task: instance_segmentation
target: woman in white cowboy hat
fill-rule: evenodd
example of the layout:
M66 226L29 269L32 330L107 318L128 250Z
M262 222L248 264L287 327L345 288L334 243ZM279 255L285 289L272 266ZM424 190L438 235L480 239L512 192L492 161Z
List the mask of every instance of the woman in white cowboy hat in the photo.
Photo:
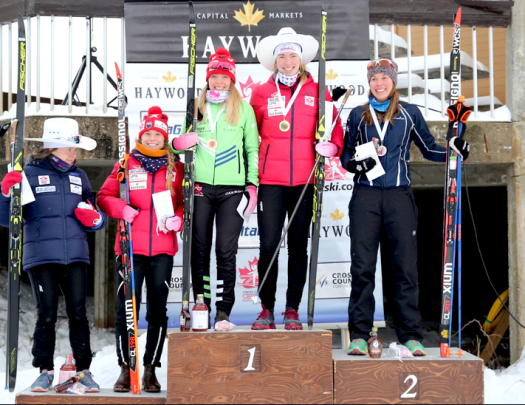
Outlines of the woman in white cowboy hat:
M317 55L318 42L311 36L297 34L292 28L282 28L276 36L270 36L260 41L257 48L257 55L260 63L272 72L268 82L257 87L252 94L251 103L256 115L261 142L259 150L259 195L258 221L260 237L259 280L263 279L268 270L268 276L259 294L262 302L263 310L252 326L254 330L275 328L274 311L278 267L277 259L269 270L269 263L278 245L286 215L290 216L299 199L302 190L315 164L315 152L329 158L340 155L343 145L342 128L339 120L332 134L331 142L316 143L315 137L318 118L318 101L319 87L305 66ZM307 250L308 234L312 216L313 192L313 177L289 229L288 242L288 285L285 309L285 329L303 329L298 313L307 271ZM326 100L331 101L329 93L325 88Z
M106 221L106 216L96 209L90 183L85 172L77 167L76 157L77 149L94 150L97 141L78 134L78 124L75 120L66 118L51 118L44 122L43 138L26 138L25 140L43 143L42 147L34 151L29 157L23 170L36 200L23 206L23 253L22 264L31 281L38 315L33 337L33 367L40 367L40 375L31 387L32 391L46 392L51 387L54 377L55 326L57 319L58 298L61 290L65 298L66 312L69 320L70 342L77 369L85 373L80 382L88 387L88 392L98 392L99 388L89 370L92 358L89 325L86 315L87 275L90 260L86 232L101 229ZM0 225L9 227L10 188L22 181L22 174L13 170L5 176L1 184L0 209Z

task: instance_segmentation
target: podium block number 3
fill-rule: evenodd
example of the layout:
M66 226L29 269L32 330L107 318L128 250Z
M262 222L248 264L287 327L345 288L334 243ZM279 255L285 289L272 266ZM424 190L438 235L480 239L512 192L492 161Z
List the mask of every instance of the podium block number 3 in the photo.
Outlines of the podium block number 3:
M240 345L240 371L244 373L251 372L261 372L261 345Z
M419 399L419 373L400 373L400 399Z

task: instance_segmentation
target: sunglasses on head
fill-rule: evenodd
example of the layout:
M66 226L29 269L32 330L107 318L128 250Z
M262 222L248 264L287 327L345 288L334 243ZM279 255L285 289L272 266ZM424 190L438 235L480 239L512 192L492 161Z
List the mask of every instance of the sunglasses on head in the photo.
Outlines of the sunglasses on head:
M82 135L75 135L73 136L66 137L64 138L60 138L63 140L67 140L65 141L76 143L74 144L79 144L81 139Z
M210 71L215 70L221 69L225 71L232 72L235 76L236 71L235 66L229 63L221 61L213 61L208 64L208 68Z
M374 68L377 66L383 67L387 67L389 66L393 68L395 71L395 68L393 64L390 60L384 59L377 59L379 60L372 61L368 63L367 68L369 70Z

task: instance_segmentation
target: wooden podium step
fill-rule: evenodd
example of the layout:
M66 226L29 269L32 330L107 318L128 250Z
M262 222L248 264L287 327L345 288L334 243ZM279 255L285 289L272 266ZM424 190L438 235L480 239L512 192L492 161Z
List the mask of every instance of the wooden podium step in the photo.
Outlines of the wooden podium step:
M332 335L331 331L293 331L273 330L265 331L235 330L230 332L174 333L169 334L168 357L168 388L167 403L333 403Z
M15 404L166 404L166 390L156 394L143 392L137 396L130 393L116 393L111 389L103 389L98 393L91 393L82 395L70 394L56 394L54 391L46 393L34 393L28 389L17 394Z
M348 356L345 350L334 350L333 356L334 366L334 404L375 403L445 403L482 404L484 400L484 365L482 359L465 352L463 356L454 355L447 358L441 358L439 348L427 348L427 356L400 360L388 356L388 346L383 351L383 356L379 359L373 359L367 356Z

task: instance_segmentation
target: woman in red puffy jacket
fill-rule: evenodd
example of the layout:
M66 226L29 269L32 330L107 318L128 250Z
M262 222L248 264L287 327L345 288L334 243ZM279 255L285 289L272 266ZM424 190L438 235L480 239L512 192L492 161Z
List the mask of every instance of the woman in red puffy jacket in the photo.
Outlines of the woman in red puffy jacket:
M119 182L117 178L119 163L115 164L112 174L107 178L98 195L97 202L102 211L113 218L123 219L132 225L133 258L137 315L140 307L142 287L145 278L147 291L147 316L148 326L146 348L144 356L143 390L149 392L160 392L160 386L155 375L155 367L161 367L160 360L165 339L168 319L166 306L173 263L173 257L178 250L176 233L182 230L183 199L182 192L183 164L176 161L168 143L168 118L159 107L151 107L142 122L136 146L131 152L127 162L129 173L129 205L119 198ZM117 356L122 373L113 388L117 392L126 392L130 390L129 356L124 302L125 300L121 282L117 293L119 306L116 325ZM168 190L170 191L174 215L162 217L158 222L153 200L153 195ZM121 252L118 234L114 249L117 255L117 271L121 279Z
M312 61L318 51L318 42L313 37L297 34L290 28L282 28L278 34L261 40L257 49L257 56L262 65L273 72L267 83L260 85L252 92L251 103L256 115L261 142L259 149L259 161L258 222L260 237L259 280L263 280L267 270L268 276L259 293L263 308L251 329L275 329L274 310L278 269L277 259L268 271L269 262L278 246L286 215L290 216L298 202L301 193L315 164L316 152L326 157L340 156L343 146L342 127L339 120L332 133L331 141L316 143L316 130L318 118L318 99L319 89L305 65ZM313 192L313 176L289 229L288 240L294 243L288 243L288 285L285 310L285 329L302 329L302 324L297 313L306 281L308 232L312 216ZM326 101L331 101L330 93L326 90ZM334 106L333 113L335 118L337 112Z

